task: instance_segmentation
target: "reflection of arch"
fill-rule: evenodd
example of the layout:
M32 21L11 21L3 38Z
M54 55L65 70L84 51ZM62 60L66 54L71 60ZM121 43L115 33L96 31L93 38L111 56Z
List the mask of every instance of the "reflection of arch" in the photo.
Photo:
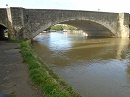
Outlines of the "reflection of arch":
M40 33L41 31L49 29L51 26L58 24L68 24L76 27L82 30L88 34L88 36L109 36L107 37L115 36L115 33L112 28L107 26L107 25L100 23L96 21L84 20L72 19L68 20L70 19L66 20L54 21L52 23L50 22L51 23L46 23L45 25L40 27L40 29L36 31L37 32L33 34L33 38L34 37Z

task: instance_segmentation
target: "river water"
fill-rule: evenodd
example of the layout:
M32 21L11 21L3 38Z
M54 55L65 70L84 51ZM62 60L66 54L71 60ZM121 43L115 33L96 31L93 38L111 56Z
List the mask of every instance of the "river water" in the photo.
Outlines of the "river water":
M85 36L79 33L61 32L54 32L50 33L44 33L40 34L36 37L33 39L34 49L41 57L46 63L50 65L55 72L60 76L78 92L81 96L86 97L130 97L130 46L130 42L128 38L88 38Z

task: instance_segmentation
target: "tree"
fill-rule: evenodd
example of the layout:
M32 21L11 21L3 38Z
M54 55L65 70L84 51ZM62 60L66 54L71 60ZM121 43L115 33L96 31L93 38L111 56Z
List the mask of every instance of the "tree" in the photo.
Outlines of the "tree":
M63 28L66 30L77 30L77 28L73 26L69 25L67 25Z
M51 30L55 30L59 31L63 30L63 27L60 25L54 25L56 26L52 26L51 29Z

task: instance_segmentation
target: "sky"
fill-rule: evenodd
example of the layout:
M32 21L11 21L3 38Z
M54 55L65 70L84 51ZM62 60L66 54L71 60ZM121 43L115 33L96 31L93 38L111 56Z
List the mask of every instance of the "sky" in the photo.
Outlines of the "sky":
M8 4L8 7L20 7L34 9L61 9L74 10L78 10L95 11L112 12L114 12L122 13L123 12L130 13L130 0L0 0L0 8L6 8L6 4Z

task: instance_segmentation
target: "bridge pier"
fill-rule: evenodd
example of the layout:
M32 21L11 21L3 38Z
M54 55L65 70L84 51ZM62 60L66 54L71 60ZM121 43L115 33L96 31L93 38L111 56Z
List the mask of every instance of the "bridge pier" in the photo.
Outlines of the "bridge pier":
M119 32L117 33L121 34L118 36L123 38L124 37L129 37L130 36L130 32L129 29L130 31L129 24L129 13L119 13Z
M8 22L9 36L9 38L15 40L13 39L21 40L26 39L30 39L31 38L31 34L29 29L27 28L29 28L27 24L25 24L25 19L26 21L24 14L25 16L24 9L25 8L17 7L13 7L5 9L7 10Z

